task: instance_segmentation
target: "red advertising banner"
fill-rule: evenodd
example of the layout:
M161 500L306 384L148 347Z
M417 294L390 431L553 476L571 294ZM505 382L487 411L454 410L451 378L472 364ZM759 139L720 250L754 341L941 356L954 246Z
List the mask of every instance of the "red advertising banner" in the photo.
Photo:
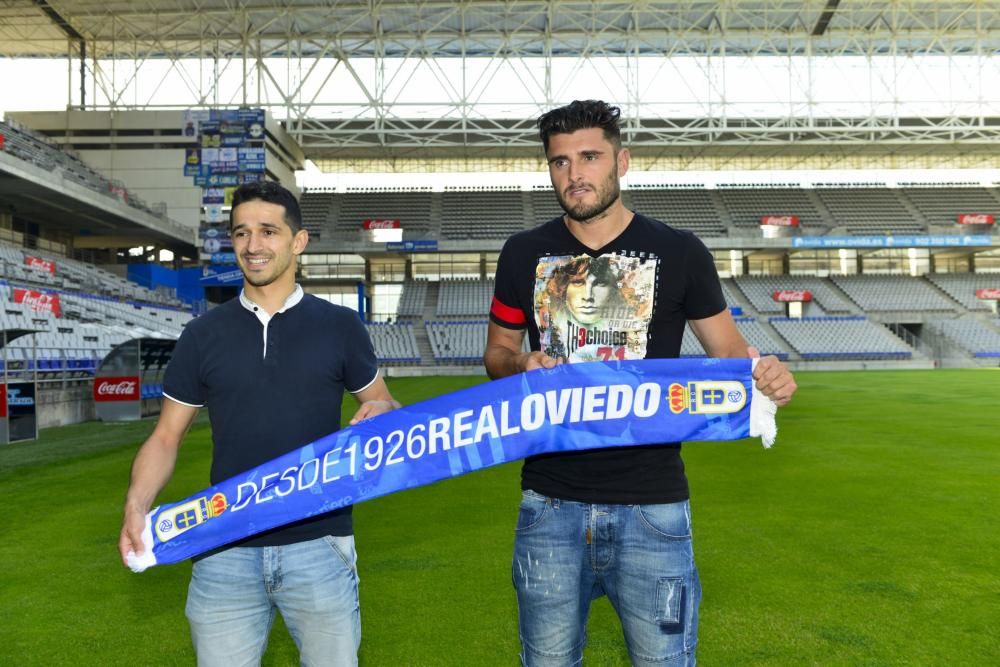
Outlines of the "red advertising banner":
M0 418L8 418L7 392L7 384L0 384Z
M140 397L140 384L138 376L128 376L126 377L99 377L94 379L93 392L94 400L99 402L116 401L138 401Z
M976 290L975 294L977 299L988 300L1000 300L1000 288L982 288Z
M401 219L365 219L363 222L363 227L365 230L386 229L397 229L401 228Z
M58 294L49 294L21 288L14 288L13 293L15 303L21 303L27 305L33 312L50 312L57 317L61 317L61 306Z
M761 218L761 226L799 226L799 217L792 215L766 215Z
M960 225L995 225L995 216L992 214L959 214L956 222Z
M807 290L779 290L772 293L773 300L777 302L807 302L812 300L811 292Z
M51 274L56 274L56 262L33 256L24 255L25 265L30 268L47 272Z

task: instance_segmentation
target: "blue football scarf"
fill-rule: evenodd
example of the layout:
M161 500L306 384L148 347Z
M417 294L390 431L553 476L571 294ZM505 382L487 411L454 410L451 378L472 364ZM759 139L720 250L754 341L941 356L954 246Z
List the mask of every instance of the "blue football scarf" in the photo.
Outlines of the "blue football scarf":
M147 516L142 555L129 554L129 567L138 572L157 564L174 563L273 528L367 500L534 455L680 441L730 440L760 436L767 448L776 437L775 404L756 389L752 377L753 359L658 360L568 364L516 375L414 404L337 431L179 502L156 507Z

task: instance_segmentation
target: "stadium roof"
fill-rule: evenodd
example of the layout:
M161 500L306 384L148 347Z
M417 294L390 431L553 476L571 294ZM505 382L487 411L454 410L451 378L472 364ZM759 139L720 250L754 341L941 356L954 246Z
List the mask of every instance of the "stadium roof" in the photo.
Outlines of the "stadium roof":
M533 119L544 109L583 95L613 100L623 106L628 144L649 156L674 156L682 163L705 156L787 153L791 165L802 151L859 154L865 151L907 156L996 154L1000 139L1000 103L993 80L1000 57L1000 0L913 0L882 2L867 0L727 0L721 1L481 0L0 0L0 56L69 58L81 68L69 93L68 106L101 109L260 105L282 120L311 160L517 159L538 158ZM784 63L786 83L752 79L758 110L733 110L741 75L726 59L760 56ZM940 93L912 82L925 76L924 65L906 56L973 61L947 88L938 107L907 110L902 103ZM859 73L839 110L816 109L844 77L827 67L838 55L890 59ZM643 79L654 68L638 61L648 56L671 62L670 83ZM589 63L586 75L607 80L604 90L583 84L582 68L555 62L561 57ZM687 56L709 58L694 73L677 64ZM689 95L679 112L675 92ZM132 61L115 71L107 61ZM188 94L166 97L171 86ZM648 103L657 95L666 102L657 107ZM909 77L909 88L896 84Z
M1000 7L996 1L913 0L888 2L865 0L769 0L687 1L517 0L331 0L323 1L249 0L237 3L227 0L6 0L0 4L0 56L65 56L70 42L85 41L99 57L112 52L121 56L208 57L244 54L250 40L267 56L344 52L354 57L409 56L416 52L428 56L574 56L595 51L604 55L673 54L814 54L993 53L1000 50Z

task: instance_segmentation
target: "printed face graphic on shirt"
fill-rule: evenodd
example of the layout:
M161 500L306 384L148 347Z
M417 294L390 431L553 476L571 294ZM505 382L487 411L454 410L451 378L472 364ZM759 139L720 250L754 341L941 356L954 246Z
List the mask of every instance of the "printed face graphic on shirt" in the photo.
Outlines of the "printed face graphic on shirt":
M653 308L658 262L656 258L640 258L609 254L594 258L587 255L544 257L537 264L534 292L535 317L540 336L541 348L546 354L573 362L645 358L647 332Z

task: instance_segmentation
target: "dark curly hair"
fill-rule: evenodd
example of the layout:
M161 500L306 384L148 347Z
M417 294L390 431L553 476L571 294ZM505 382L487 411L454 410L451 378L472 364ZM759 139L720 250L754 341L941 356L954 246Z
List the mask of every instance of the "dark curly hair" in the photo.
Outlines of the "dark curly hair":
M554 134L569 134L581 129L602 128L605 139L614 145L616 153L622 148L619 123L621 108L596 100L577 101L565 106L550 110L537 119L537 124L544 149L548 151L550 136Z

